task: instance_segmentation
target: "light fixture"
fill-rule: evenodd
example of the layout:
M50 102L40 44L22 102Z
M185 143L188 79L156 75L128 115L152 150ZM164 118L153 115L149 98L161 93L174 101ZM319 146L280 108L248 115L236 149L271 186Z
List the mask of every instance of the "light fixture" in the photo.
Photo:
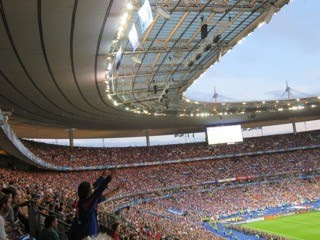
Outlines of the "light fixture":
M128 13L126 11L122 16L122 18L126 20L128 16Z
M170 19L170 13L164 9L159 5L157 7L157 13L162 17L167 20Z
M217 62L221 62L220 61L222 55L222 51L223 50L219 49L217 57Z
M188 64L189 69L194 63L194 61L190 61Z
M127 9L130 10L132 10L133 6L131 2L130 1L127 5Z
M202 55L201 53L200 53L196 55L195 60L196 61L200 59Z
M275 8L274 5L272 5L270 6L265 18L264 22L268 24L270 21L275 12Z
M112 65L113 64L109 63L107 68L109 72L111 70L112 66Z
M258 26L258 28L261 28L265 23L266 22L261 22Z
M120 26L121 24L122 26L125 25L127 19L125 18L121 18L120 22Z
M204 51L206 52L210 50L212 46L213 45L209 44L205 46Z
M134 63L141 65L142 64L142 60L140 58L133 56L132 59Z

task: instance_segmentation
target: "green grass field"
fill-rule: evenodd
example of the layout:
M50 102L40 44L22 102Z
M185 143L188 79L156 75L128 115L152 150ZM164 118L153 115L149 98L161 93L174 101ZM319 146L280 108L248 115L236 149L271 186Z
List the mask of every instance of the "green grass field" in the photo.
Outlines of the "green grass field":
M307 213L295 215L280 217L276 219L257 222L245 224L242 226L252 229L271 233L275 235L285 237L289 239L298 240L320 240L320 212L311 212Z

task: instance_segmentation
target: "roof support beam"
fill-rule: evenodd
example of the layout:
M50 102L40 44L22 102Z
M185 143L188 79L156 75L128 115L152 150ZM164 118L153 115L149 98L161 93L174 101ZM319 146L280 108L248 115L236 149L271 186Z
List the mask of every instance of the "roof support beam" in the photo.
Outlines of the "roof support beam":
M142 89L136 89L135 88L134 93L152 93L154 92L153 88L152 90L148 90L144 88ZM125 95L130 94L133 92L130 90L126 90L128 91L120 91L116 93L111 93L110 95L114 96L117 95ZM162 88L160 85L158 88L158 92L160 92L164 89L163 85ZM175 89L173 88L168 88L171 89Z
M175 71L171 70L173 71L167 71L159 72L159 70L156 74L156 72L140 72L137 74L126 74L118 75L117 78L121 78L125 79L125 78L142 77L153 76L153 75L157 76L158 75L166 75L170 74L169 75L173 73ZM178 70L174 73L176 74L185 73L189 73L189 70Z
M153 71L154 68L161 55L161 52L159 52L156 57L151 67L151 71ZM163 51L166 52L168 51Z
M149 27L148 27L147 31L142 40L142 44L144 44L148 38L154 26L159 18L159 14L158 13Z
M249 3L250 6L253 6L257 0L251 0Z
M122 104L127 104L138 103L142 102L153 101L158 100L158 96L157 98L150 98L144 99L134 100L130 101L122 102Z
M180 27L185 20L189 14L189 12L185 12L187 13L184 13L182 17L172 31L169 35L165 42L166 45L169 42L176 32Z
M223 12L225 12L234 6L230 3L212 3L205 7L202 12L225 13ZM196 3L198 4L194 4L191 6L187 6L184 4L180 4L175 8L174 12L190 12L188 13L195 12L199 12L199 9L201 9L206 5L202 3ZM254 5L257 0L252 0L249 2L245 2L241 4L238 4L236 8L235 6L232 11L239 12L251 12L253 9ZM171 5L166 8L167 11L171 12L175 6ZM156 9L156 5L155 4L151 4L152 9L155 13ZM260 9L259 12L263 12L263 9Z
M165 41L165 45L169 44L168 43L174 35L189 14L190 13L185 13L174 28ZM151 72L159 59L161 55L161 53L158 53L151 67Z

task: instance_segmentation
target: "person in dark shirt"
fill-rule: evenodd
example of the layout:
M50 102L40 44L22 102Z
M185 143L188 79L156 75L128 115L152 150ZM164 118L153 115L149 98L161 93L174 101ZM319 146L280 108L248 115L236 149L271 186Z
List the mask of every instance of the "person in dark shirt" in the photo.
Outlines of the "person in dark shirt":
M54 216L47 216L45 220L45 228L41 231L39 236L39 240L60 240L60 238L58 234L55 229L57 228L57 218Z
M86 237L90 236L96 237L98 234L97 208L97 205L101 202L117 193L120 187L120 186L113 190L103 195L104 190L105 190L115 174L115 171L111 172L108 176L107 171L104 171L102 175L96 181L93 186L88 182L82 182L78 187L78 194L79 200L77 204L77 212L75 217L72 222L69 232L69 240L81 240Z

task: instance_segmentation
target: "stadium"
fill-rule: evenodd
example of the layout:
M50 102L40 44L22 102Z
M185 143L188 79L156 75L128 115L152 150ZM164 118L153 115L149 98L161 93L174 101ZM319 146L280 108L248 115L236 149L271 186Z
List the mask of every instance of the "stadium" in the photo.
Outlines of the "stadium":
M0 0L0 240L81 240L85 239L116 240L223 240L253 240L257 239L274 240L320 240L320 134L319 35L316 30L319 14L317 1L263 0L57 0Z

